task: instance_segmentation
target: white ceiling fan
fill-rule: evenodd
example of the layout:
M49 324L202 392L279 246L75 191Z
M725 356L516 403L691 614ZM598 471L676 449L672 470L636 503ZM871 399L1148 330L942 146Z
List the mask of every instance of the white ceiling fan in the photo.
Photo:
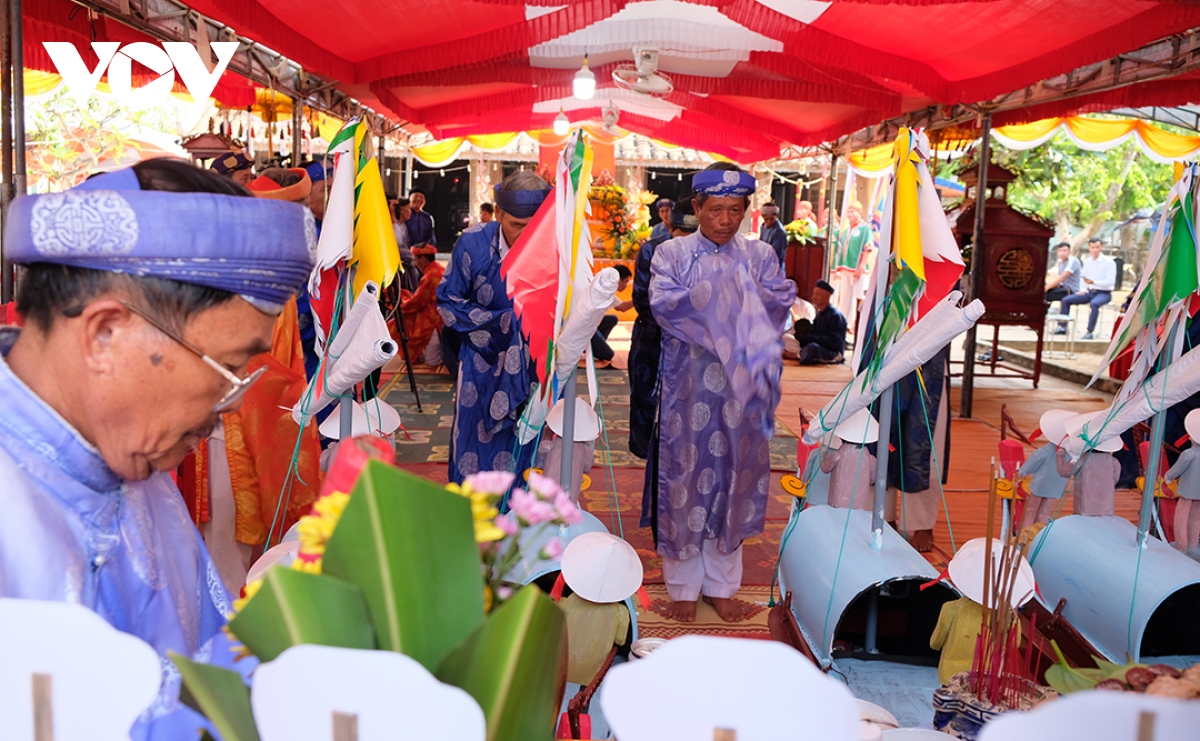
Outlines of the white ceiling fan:
M661 97L670 94L674 89L671 79L663 73L658 72L658 62L659 50L655 47L634 47L635 64L626 63L618 65L612 72L613 81L620 88L643 94Z

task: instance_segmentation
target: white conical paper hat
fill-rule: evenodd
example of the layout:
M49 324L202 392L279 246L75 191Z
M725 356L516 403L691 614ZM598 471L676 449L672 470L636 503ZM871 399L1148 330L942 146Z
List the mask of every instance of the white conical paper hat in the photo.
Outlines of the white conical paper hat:
M1066 431L1069 436L1079 438L1085 424L1088 426L1088 433L1091 438L1097 437L1108 413L1106 409L1102 411L1075 415L1066 421ZM1097 451L1113 453L1122 449L1123 443L1119 434L1093 448Z
M1042 435L1048 442L1058 445L1067 437L1066 428L1067 420L1076 415L1074 412L1058 409L1053 409L1045 412L1040 418L1039 425Z
M579 596L589 601L599 603L610 603L622 601L633 595L642 584L643 568L638 554L628 542L606 532L590 532L577 536L564 550L561 560L561 573L567 585Z
M861 444L877 442L879 437L879 427L878 423L867 407L859 410L839 424L833 433L844 442L857 443Z
M948 567L949 580L963 595L980 604L984 604L984 586L986 538L976 538L965 543L951 560ZM1022 556L1017 575L1011 594L1012 607L1020 607L1035 595L1035 580L1033 572L1027 560ZM1000 575L999 571L1004 553L1004 545L999 539L993 539L992 544L991 584L995 584Z
M600 431L598 418L593 408L582 397L575 397L574 442L588 442L597 438ZM563 428L564 405L563 400L559 400L547 415L547 423L555 434L561 437Z
M373 400L363 404L353 400L352 423L352 436L390 434L401 426L400 414L389 404L381 400ZM341 404L347 400L343 400L319 427L320 434L326 438L341 439Z
M1200 409L1194 409L1185 416L1185 428L1192 441L1198 446L1200 446Z

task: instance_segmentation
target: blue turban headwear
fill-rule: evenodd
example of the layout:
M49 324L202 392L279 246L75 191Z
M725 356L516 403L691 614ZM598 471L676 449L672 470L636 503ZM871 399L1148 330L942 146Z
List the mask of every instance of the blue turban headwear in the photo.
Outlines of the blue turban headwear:
M673 209L676 205L675 202L667 198L662 198L657 201L655 209L658 210L664 207L671 208Z
M318 160L306 164L303 168L309 174L310 180L314 183L324 181L331 174L332 167L325 162Z
M755 192L757 184L756 179L748 173L738 170L721 170L716 169L700 171L693 176L692 183L694 192L716 197L746 197Z
M317 236L314 218L308 209L296 203L202 192L143 191L132 168L97 176L68 191L18 197L10 206L5 227L10 259L21 264L41 262L165 279L206 286L240 295L261 310L274 314L306 283L315 259Z
M499 184L493 187L495 205L503 211L517 218L522 219L531 217L535 214L550 192L549 188L542 190L502 190Z

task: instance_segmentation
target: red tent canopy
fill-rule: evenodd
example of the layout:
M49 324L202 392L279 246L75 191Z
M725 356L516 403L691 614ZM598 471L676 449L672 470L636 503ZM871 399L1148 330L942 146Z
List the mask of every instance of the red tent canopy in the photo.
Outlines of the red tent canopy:
M975 103L1199 26L1200 4L1183 0L647 0L427 0L421 3L379 3L362 0L190 0L189 5L327 78L364 103L401 120L425 125L436 137L549 127L561 108L574 120L597 117L610 100L621 110L620 126L685 146L719 152L742 161L775 157L782 143L803 146L830 140L902 113L936 104ZM659 70L671 77L675 90L661 99L615 88L612 68L633 59L632 48L647 45L659 49ZM1152 84L1136 96L1164 106L1198 101L1196 82ZM571 80L587 52L599 86L593 99L583 102L571 96ZM1128 104L1131 92L1118 90L1079 101L1081 109Z

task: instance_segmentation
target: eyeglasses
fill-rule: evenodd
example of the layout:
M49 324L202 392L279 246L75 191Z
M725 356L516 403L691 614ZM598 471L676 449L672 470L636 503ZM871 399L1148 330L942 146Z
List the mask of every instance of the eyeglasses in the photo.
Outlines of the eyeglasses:
M236 407L246 392L267 370L266 366L261 367L251 373L243 380L194 345L153 317L146 312L127 302L120 301L127 309L195 355L229 382L231 386L213 408L213 413L222 413Z

